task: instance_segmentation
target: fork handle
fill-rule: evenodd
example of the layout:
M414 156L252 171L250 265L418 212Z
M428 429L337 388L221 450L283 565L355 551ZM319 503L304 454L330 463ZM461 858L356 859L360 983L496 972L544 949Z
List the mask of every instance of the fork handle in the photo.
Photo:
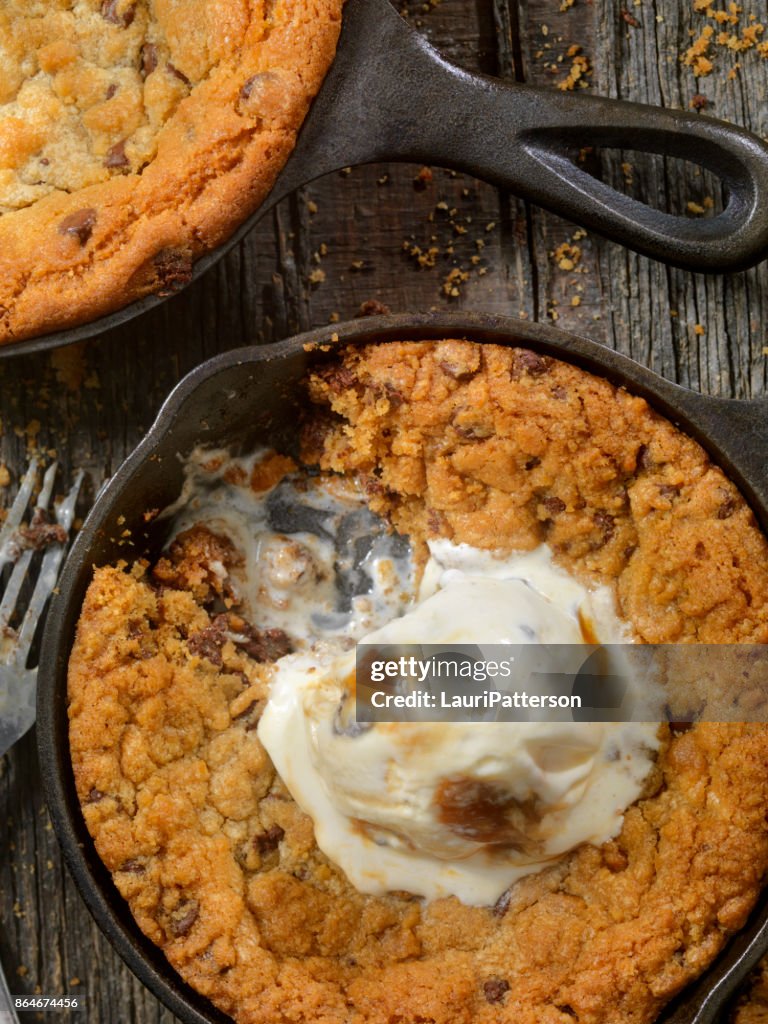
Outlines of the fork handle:
M0 1024L19 1024L19 1019L14 1007L13 999L9 991L8 986L2 966L0 964Z

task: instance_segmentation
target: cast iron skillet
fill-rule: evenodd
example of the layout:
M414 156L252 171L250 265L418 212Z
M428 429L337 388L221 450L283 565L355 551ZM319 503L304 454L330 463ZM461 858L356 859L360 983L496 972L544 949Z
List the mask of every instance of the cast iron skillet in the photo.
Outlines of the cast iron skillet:
M381 161L423 162L458 169L496 184L655 259L696 271L731 271L752 265L768 254L768 146L747 130L701 115L520 84L506 84L489 77L471 74L449 63L405 23L387 0L347 0L337 56L300 134L298 144L266 201L222 246L204 256L193 266L192 281L220 259L276 202L301 185L343 167ZM694 219L659 212L609 187L580 168L571 158L584 146L621 148L680 157L710 170L727 186L727 206L717 217ZM0 356L20 354L57 347L101 333L141 314L165 300L154 294L86 325L1 347Z
M420 340L459 337L503 344L520 344L569 360L647 398L653 406L702 443L747 497L764 530L768 531L768 477L763 466L768 446L768 402L707 398L666 381L631 360L590 341L546 325L481 314L424 314L375 317L310 332L274 345L240 349L217 356L188 374L173 391L145 439L115 474L98 499L72 549L48 615L38 677L37 735L46 794L54 826L69 866L92 914L132 970L186 1024L224 1024L229 1020L181 981L156 947L143 937L95 851L81 814L73 782L67 731L66 670L79 612L94 566L158 555L164 539L162 523L145 524L144 511L167 506L177 498L182 485L182 459L199 443L248 451L260 443L295 453L302 402L300 383L312 356L304 346L330 343L333 330L340 342L353 344L400 339ZM747 927L730 943L713 968L679 998L661 1019L668 1024L712 1024L741 979L768 947L768 900L764 900Z

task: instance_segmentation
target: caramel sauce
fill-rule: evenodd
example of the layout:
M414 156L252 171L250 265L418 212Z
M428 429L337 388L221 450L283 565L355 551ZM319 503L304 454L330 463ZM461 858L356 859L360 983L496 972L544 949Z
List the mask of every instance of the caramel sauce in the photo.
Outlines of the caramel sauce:
M598 645L599 643L595 627L592 621L584 615L580 607L577 612L579 625L582 636L583 642L590 645Z
M518 801L500 786L466 777L454 777L442 781L436 791L435 800L438 810L438 819L454 833L462 838L492 846L501 846L528 853L534 853L540 849L540 844L534 836L539 820L534 800Z

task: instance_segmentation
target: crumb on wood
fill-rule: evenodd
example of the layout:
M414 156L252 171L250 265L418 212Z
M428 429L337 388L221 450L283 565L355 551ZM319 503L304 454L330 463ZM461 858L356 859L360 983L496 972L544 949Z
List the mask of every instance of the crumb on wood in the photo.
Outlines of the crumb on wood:
M721 7L716 7L713 0L693 0L693 11L709 21L692 33L693 41L682 56L682 63L691 68L696 78L711 74L715 67L715 61L720 54L741 54L752 51L764 59L768 59L768 41L765 37L766 26L754 12L745 12L745 8L732 0ZM735 80L741 66L740 62L736 62L727 71L726 80ZM705 98L698 95L690 102L694 109L703 109L703 106L697 106L694 100ZM741 24L744 16L748 24Z
M574 58L570 69L565 77L556 83L558 88L562 91L572 91L578 87L586 87L588 84L587 78L592 75L592 68L591 63L588 57L582 54L577 54Z
M380 315L387 315L391 313L390 307L376 299L372 298L361 303L357 315L359 317L364 317Z
M442 290L445 295L451 298L458 298L461 294L461 287L470 277L469 271L465 271L458 267L454 267L448 273L443 280Z
M550 254L552 259L561 270L569 272L574 271L581 261L582 253L581 247L565 241Z

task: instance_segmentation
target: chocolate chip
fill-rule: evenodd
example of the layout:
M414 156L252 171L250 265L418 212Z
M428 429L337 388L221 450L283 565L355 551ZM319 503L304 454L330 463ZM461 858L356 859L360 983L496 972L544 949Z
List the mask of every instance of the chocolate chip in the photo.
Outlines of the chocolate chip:
M737 508L737 504L736 499L732 496L728 496L720 506L717 511L717 518L720 520L725 520L731 517Z
M301 434L301 447L305 455L305 460L310 463L319 461L323 453L327 439L333 434L340 424L344 422L340 416L327 410L318 410L302 425Z
M175 77L188 86L191 84L189 78L169 61L166 65L168 71Z
M511 903L512 893L512 889L507 889L497 900L492 909L493 916L499 918L503 917L507 912Z
M435 345L434 356L441 370L447 375L458 381L471 379L479 370L481 365L481 355L479 346L474 347L465 341L457 340L446 340Z
M164 249L156 254L153 261L159 281L159 295L164 296L172 294L187 285L192 280L192 260L190 254L185 251L174 249Z
M549 515L556 515L566 510L566 503L556 496L549 496L543 499L542 503Z
M454 428L459 435L469 440L484 440L493 435L494 431L491 425L478 424L454 425Z
M103 161L105 167L112 169L125 169L130 166L130 162L125 152L126 140L121 140L113 145L108 151Z
M371 497L378 495L382 495L387 491L384 485L379 479L374 476L365 475L360 478L364 490L367 496Z
M65 217L58 226L58 232L62 235L76 237L83 247L89 240L97 219L97 211L92 208L84 208Z
M173 936L177 938L184 937L190 932L199 915L199 903L195 900L185 900L172 912L170 920L170 929Z
M672 499L678 496L680 492L680 486L667 484L663 484L659 486L659 494L663 497L670 499Z
M254 837L253 842L254 847L262 857L276 849L286 833L283 828L277 825L273 825L264 832L259 834Z
M612 873L617 873L623 871L627 868L629 861L627 853L613 839L604 846L602 851L604 863Z
M140 67L140 73L143 80L156 70L158 63L158 58L157 47L152 43L145 43L141 49L140 56L141 60Z
M475 371L473 369L444 360L440 360L439 365L445 374L457 380L466 379L474 375Z
M638 449L636 456L636 464L638 468L647 471L653 468L654 464L647 445L641 444Z
M257 700L253 700L239 713L232 718L232 721L241 721L249 717L255 708L257 707L259 702Z
M118 87L116 83L111 83L108 87L106 93L106 100L112 99L117 92Z
M566 389L559 385L555 387L551 391L553 398L559 401L563 401L567 399L568 393Z
M385 397L389 400L390 408L394 409L399 408L405 401L403 394L392 384L387 381L384 386L385 390Z
M54 543L65 543L67 539L67 532L62 525L51 522L49 513L41 508L36 508L29 525L21 525L12 538L12 545L20 551L25 550L40 551Z
M123 863L118 870L122 872L133 874L144 874L146 870L145 866L140 861L132 859Z
M492 978L483 983L483 991L486 1001L491 1004L497 1004L502 1002L506 994L510 988L509 982L505 979L497 978Z
M431 533L436 534L440 532L442 526L443 520L442 514L437 510L433 509L429 509L427 512L427 519L428 527Z
M104 793L95 787L92 787L85 800L85 804L90 804L97 803L104 799L105 795Z
M264 663L277 661L281 657L291 652L293 648L291 640L283 630L276 628L260 631L246 622L243 629L237 629L243 639L233 637L235 644L255 661Z
M598 511L593 515L593 520L602 532L605 543L612 537L615 530L615 517L603 511Z
M529 350L523 349L513 350L511 374L512 379L516 380L525 375L536 376L540 376L549 372L549 360Z
M681 734L690 731L693 727L694 722L689 720L683 721L669 720L668 724L671 731L676 734Z
M264 111L273 114L286 107L291 102L289 93L285 88L285 83L279 75L271 71L266 71L254 75L245 81L239 92L236 110L242 116L256 117L260 123Z
M698 541L695 546L694 552L695 556L700 559L705 557L706 553L706 548L704 544L700 541Z
M255 75L246 80L240 89L239 96L241 100L248 100L257 84L261 84L270 74L269 72L264 72Z
M135 15L135 3L128 6L124 12L120 15L120 0L103 0L101 7L101 15L107 21L126 29L134 21Z
M226 638L222 630L217 629L213 624L192 634L187 641L187 646L190 652L205 658L219 668L222 664L222 657L221 650Z
M334 395L338 395L355 386L359 381L357 376L350 368L343 366L332 366L321 369L317 373L317 377L325 383L329 391Z

